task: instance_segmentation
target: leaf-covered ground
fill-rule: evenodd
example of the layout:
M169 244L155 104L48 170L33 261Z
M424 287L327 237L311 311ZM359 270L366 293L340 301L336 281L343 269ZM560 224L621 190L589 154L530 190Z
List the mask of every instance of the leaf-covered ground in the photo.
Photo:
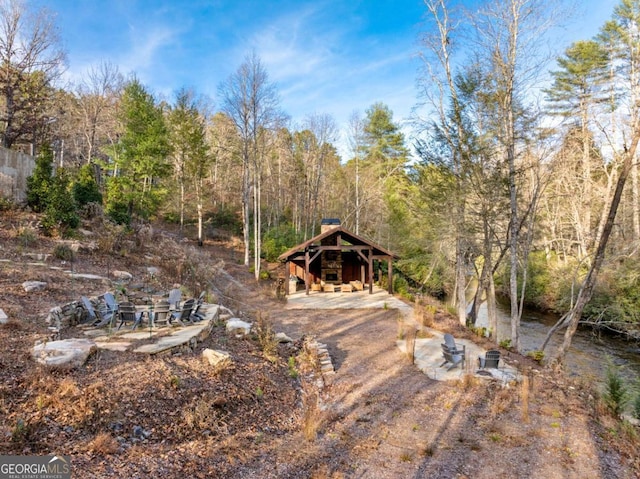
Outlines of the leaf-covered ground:
M497 478L501 477L614 478L640 477L640 462L636 452L638 431L613 419L599 403L590 385L567 381L560 373L545 370L531 373L528 386L516 385L509 387L470 378L453 383L433 381L417 370L395 346L398 331L397 314L383 310L286 311L273 297L272 283L257 283L237 261L241 254L229 243L207 243L202 250L168 232L140 231L136 237L108 236L96 229L81 242L96 241L97 250L77 253L72 262L50 257L42 266L23 253L52 253L58 243L24 231L33 217L15 213L3 216L0 231L0 306L12 319L0 332L0 454L63 454L71 456L74 476L86 478L207 477L244 478L364 477L369 478ZM64 270L106 275L115 270L131 271L136 281L160 291L180 282L196 293L202 288L241 317L255 322L259 313L277 331L284 331L297 341L266 355L257 335L242 339L227 336L222 323L215 327L211 336L194 351L153 357L104 351L91 358L84 367L69 371L49 372L29 358L34 342L51 336L44 319L51 307L113 288L110 282L73 280ZM312 335L327 345L337 373L324 381L300 346L304 335ZM216 371L201 360L203 348L228 350L233 365ZM27 280L47 281L47 290L26 294L20 284ZM444 314L437 315L435 326L444 329L453 327ZM76 327L61 331L62 338L80 336ZM160 273L149 278L147 267L160 267Z

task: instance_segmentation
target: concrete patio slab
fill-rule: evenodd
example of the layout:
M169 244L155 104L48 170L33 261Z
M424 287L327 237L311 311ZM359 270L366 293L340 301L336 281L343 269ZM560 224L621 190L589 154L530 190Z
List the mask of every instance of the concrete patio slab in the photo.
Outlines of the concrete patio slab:
M369 308L378 309L396 309L409 319L413 319L413 307L379 287L374 287L373 294L369 294L369 291L341 292L334 292L330 293L320 292L311 292L307 296L304 290L293 293L287 297L286 309L365 309Z
M444 341L444 334L436 330L423 328L425 333L432 337L415 339L414 364L429 377L436 380L458 380L465 374L472 374L477 377L487 379L496 379L505 383L519 379L517 369L508 366L501 360L499 369L487 369L479 370L478 365L478 358L484 356L486 350L469 340L456 338L456 344L460 347L465 345L465 366L457 366L450 369L448 364L442 365L444 361L441 345ZM407 341L401 340L396 342L399 349L406 355Z

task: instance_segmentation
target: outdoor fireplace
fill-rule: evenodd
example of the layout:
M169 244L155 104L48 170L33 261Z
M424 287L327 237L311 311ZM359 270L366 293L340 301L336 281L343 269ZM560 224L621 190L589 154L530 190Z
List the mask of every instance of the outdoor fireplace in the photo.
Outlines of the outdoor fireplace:
M336 284L342 284L342 264L341 251L330 250L328 251L323 251L321 257L321 278L325 283Z
M324 273L324 281L327 282L338 282L338 277L339 279L338 273L337 271L329 270L325 270Z

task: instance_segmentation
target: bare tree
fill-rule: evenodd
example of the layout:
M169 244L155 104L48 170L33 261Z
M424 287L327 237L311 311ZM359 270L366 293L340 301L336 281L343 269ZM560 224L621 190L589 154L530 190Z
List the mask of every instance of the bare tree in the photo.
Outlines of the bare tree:
M114 131L116 127L116 110L117 102L124 87L124 79L117 66L108 62L102 62L97 66L93 66L87 71L85 79L76 87L76 106L75 111L83 139L81 150L82 159L87 163L91 163L101 147L112 142L115 136Z
M264 156L265 132L276 127L283 116L278 107L279 99L275 85L269 81L268 74L255 52L254 52L247 56L236 72L220 85L219 92L222 102L222 109L235 124L241 140L242 176L242 198L243 236L245 249L244 264L248 267L250 259L250 233L251 211L253 211L254 263L254 272L257 280L260 272L261 236L261 163Z
M523 150L520 145L523 133L521 125L528 112L524 104L526 95L548 57L539 50L541 37L551 25L555 15L553 4L542 0L513 0L501 1L495 0L488 3L472 16L477 45L478 60L487 67L487 74L493 83L492 91L501 121L497 133L504 160L508 167L508 178L510 205L509 254L510 261L509 292L511 307L511 345L520 351L520 321L522 310L520 306L518 286L518 271L521 259L519 252L520 230L522 224L519 185L520 166L519 159ZM530 211L530 205L524 205L524 209Z
M349 119L349 128L348 139L351 152L353 156L354 168L354 185L355 191L354 198L355 204L353 209L355 229L354 230L356 234L360 234L360 219L362 204L362 197L361 176L360 172L364 141L364 121L358 111L353 111Z
M241 198L242 170L238 156L239 146L238 131L230 118L223 113L219 112L212 117L207 129L207 136L213 158L208 175L212 190L211 198L215 209L224 209L232 205L241 204Z
M465 207L465 187L463 183L463 165L468 163L470 152L468 146L461 105L456 87L451 58L453 54L454 38L457 22L451 18L449 9L445 0L424 0L433 24L433 33L423 36L423 43L429 54L424 57L427 73L426 87L424 93L438 115L438 127L439 135L451 154L451 169L456 185L453 201L453 216L452 220L455 224L455 288L454 300L457 310L458 321L462 324L466 324L466 270L467 262L465 256L466 251L464 235ZM435 59L434 66L431 59Z
M314 114L308 116L305 121L305 125L308 130L313 133L315 140L313 147L313 155L308 166L309 176L309 203L310 207L309 216L311 222L310 227L311 235L315 235L317 226L319 198L321 189L326 173L325 165L327 158L331 153L331 144L335 139L337 135L337 127L333 118L327 114ZM306 229L305 227L305 239L307 238Z
M637 36L640 25L640 8L637 0L624 0L615 8L613 18L605 24L598 39L606 44L614 46L612 57L616 64L616 77L612 78L621 96L618 106L622 113L619 124L621 136L617 137L610 132L606 135L610 142L609 147L614 154L612 159L618 161L613 167L618 169L619 173L615 188L609 206L605 209L606 215L599 228L598 243L592 264L580 288L574 305L569 311L549 332L541 348L545 348L551 336L558 328L566 326L563 343L555 354L549 358L551 362L561 362L570 346L585 307L591 299L613 229L626 182L633 169L633 165L637 160L638 145L640 141L640 60L640 41ZM623 147L615 148L618 141Z
M51 88L53 81L59 77L65 61L65 55L60 43L54 15L46 9L30 10L23 0L1 0L0 5L0 94L2 101L0 105L0 122L2 126L0 134L3 146L9 148L19 139L33 132L34 125L29 122L29 116L34 110L33 100L35 91L48 98L52 93ZM49 118L38 118L38 122L47 122Z

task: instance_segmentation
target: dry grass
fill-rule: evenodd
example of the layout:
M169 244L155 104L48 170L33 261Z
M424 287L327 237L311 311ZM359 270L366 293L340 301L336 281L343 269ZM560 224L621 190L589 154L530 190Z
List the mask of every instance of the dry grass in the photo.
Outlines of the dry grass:
M514 400L514 396L513 392L509 389L500 389L496 394L491 403L491 412L492 416L496 416L501 414L508 410L512 407Z
M181 431L185 437L189 436L193 431L208 431L217 433L213 435L224 435L228 432L224 426L219 420L216 408L216 400L206 396L201 398L194 398L189 406L182 410L182 416L184 429Z
M480 380L472 373L467 372L463 374L459 382L460 386L463 391L468 392L476 387L480 384Z
M343 479L344 477L343 473L338 471L331 471L328 465L322 463L316 470L311 473L310 479Z
M321 425L322 419L318 403L319 399L316 393L313 394L305 395L303 399L303 418L302 431L305 439L310 442L315 441L316 437Z
M266 359L273 362L277 359L278 355L277 345L278 345L273 329L267 315L257 311L256 324L255 328L259 343Z
M431 327L434 325L436 313L438 308L437 306L431 298L422 297L416 300L414 308L414 319L420 324L427 327Z
M522 381L521 386L521 408L522 418L523 422L528 423L530 422L529 409L529 396L530 386L529 375L525 374Z
M415 342L417 334L417 330L413 327L410 326L404 334L406 341L406 356L412 364L415 362Z
M119 449L119 445L116 439L108 433L99 433L88 445L87 450L92 453L99 454L109 455L117 453Z

